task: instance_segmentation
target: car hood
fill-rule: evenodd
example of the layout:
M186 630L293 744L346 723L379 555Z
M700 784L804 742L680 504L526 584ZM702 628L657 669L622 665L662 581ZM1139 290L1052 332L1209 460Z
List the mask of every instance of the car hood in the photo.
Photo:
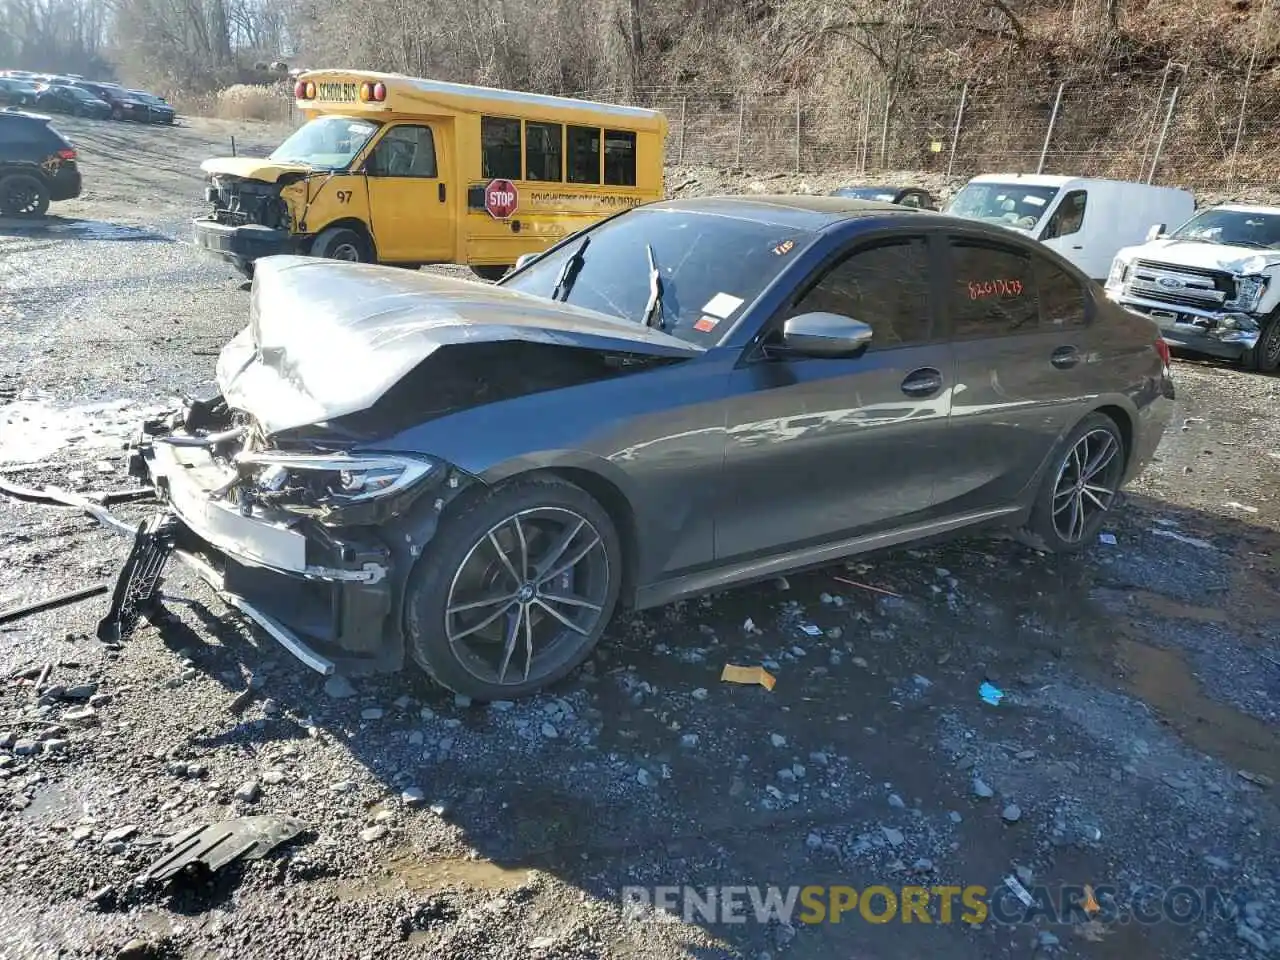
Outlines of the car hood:
M217 362L217 382L229 405L252 415L266 435L327 421L367 409L430 355L445 346L502 341L522 341L585 349L680 358L701 355L703 349L658 330L607 315L483 283L384 267L293 256L274 256L256 260L249 323L222 351Z
M1280 251L1191 240L1163 239L1122 251L1128 256L1154 260L1173 265L1222 270L1238 274L1257 272L1280 265ZM1244 269L1247 262L1250 269Z
M201 170L211 175L226 175L270 183L274 183L282 176L293 173L309 173L312 169L305 164L284 162L252 157L224 157L205 160L201 164Z

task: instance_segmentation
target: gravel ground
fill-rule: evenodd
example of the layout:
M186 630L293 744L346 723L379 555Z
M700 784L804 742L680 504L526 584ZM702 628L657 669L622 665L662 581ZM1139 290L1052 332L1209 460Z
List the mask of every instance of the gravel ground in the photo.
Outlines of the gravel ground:
M515 704L466 705L411 675L347 684L321 681L176 566L166 586L172 619L111 650L91 639L104 597L0 626L0 953L7 957L496 957L742 958L1245 957L1280 954L1276 788L1280 772L1280 603L1275 380L1207 362L1178 361L1179 410L1158 457L1109 527L1116 540L1074 560L1045 557L1006 541L970 540L899 552L622 619L585 670L548 695ZM142 414L210 381L215 352L246 320L246 298L234 272L186 245L187 218L200 210L198 162L235 138L242 153L267 148L279 131L205 122L170 130L60 121L82 151L86 193L40 226L0 223L0 471L13 482L97 489L127 487L119 440ZM867 923L854 912L836 924L629 921L620 907L626 885L980 885L994 891L1011 875L1028 888L1093 885L1105 918L1036 916L1031 923ZM126 544L72 510L0 500L0 609L113 578ZM158 890L131 883L179 830L234 816L270 813L301 817L308 829L267 857ZM735 178L721 170L674 170L669 183L684 192L828 187L842 178ZM1134 923L1130 913L1172 888L1213 885L1225 901L1185 922ZM765 664L778 678L774 691L719 682L724 663ZM979 699L984 680L1004 690L998 707ZM148 513L140 503L117 510L132 520Z

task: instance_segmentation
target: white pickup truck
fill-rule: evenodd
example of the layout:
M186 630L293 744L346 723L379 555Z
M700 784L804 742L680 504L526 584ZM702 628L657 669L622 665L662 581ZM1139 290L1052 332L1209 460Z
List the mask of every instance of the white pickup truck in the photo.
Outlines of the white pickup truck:
M1280 208L1230 204L1205 209L1167 235L1163 224L1152 228L1145 244L1124 248L1115 256L1105 287L1108 296L1125 308L1157 321L1167 344L1190 351L1242 362L1246 368L1274 373L1280 366Z

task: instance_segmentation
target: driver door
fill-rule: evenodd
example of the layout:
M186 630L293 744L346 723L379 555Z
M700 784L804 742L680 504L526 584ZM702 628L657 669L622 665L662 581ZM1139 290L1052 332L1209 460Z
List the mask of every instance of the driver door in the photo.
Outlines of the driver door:
M455 234L453 208L449 194L451 152L448 147L448 127L442 122L399 124L386 130L363 165L367 180L370 226L380 261L396 263L424 263L452 261L455 257Z

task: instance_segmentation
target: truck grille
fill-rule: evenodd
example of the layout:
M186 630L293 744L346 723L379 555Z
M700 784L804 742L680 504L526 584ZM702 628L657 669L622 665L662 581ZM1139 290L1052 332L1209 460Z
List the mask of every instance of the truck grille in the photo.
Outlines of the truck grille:
M1124 292L1129 295L1170 304L1208 309L1221 308L1236 297L1235 279L1231 274L1224 271L1138 260L1131 269L1125 283Z

